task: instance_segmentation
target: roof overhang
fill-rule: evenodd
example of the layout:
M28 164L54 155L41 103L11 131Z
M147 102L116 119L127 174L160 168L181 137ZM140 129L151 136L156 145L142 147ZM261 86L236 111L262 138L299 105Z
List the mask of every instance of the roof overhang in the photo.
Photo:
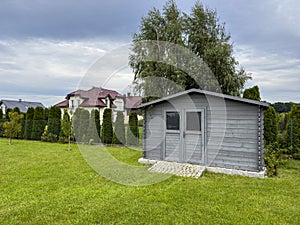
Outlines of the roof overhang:
M181 92L168 96L149 102L141 104L138 107L137 105L137 109L142 108L144 108L148 106L157 104L162 102L171 100L178 97L188 94L194 93L203 94L207 96L210 96L220 98L227 99L244 103L261 106L266 108L270 107L270 104L266 102L258 101L244 98L228 95L227 95L220 93L213 92L197 89L191 89Z

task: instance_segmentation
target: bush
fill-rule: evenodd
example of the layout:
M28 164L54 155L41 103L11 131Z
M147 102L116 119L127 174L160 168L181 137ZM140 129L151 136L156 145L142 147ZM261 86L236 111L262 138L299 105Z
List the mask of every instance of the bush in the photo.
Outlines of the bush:
M48 132L53 134L56 135L57 139L59 137L61 129L61 109L59 107L53 106L52 106L49 111L48 118ZM45 118L45 115L44 116Z
M125 138L125 129L124 120L124 116L123 112L120 112L120 110L117 114L116 120L114 133L113 138L113 143L116 144L124 144L126 143Z
M130 145L138 145L139 143L139 135L138 122L137 113L133 112L131 112L129 116L129 122L127 132L127 144Z
M281 151L277 142L276 142L266 146L265 151L264 159L268 177L277 176L278 171L277 170L278 166L283 163L282 159L281 158Z
M112 110L109 108L105 108L103 116L102 131L103 134L102 135L103 140L102 140L104 144L111 144L112 142L113 135L112 118Z

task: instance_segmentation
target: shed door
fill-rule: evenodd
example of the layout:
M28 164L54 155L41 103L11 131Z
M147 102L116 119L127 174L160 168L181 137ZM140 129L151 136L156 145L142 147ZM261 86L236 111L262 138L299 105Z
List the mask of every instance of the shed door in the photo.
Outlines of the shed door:
M204 159L203 155L204 149L204 110L184 110L180 112L176 111L167 111L165 114L166 121L165 150L164 154L163 159L169 161L181 162L185 162L197 164L202 164Z
M204 110L185 110L184 113L184 120L183 133L182 131L183 138L182 140L183 144L182 149L183 147L183 161L186 162L190 163L199 164L203 163L204 141Z
M181 117L180 112L174 111L169 111L165 113L166 128L165 126L166 131L165 140L165 152L163 158L164 160L171 161L179 162L180 161L181 143L181 130L180 132L181 124Z

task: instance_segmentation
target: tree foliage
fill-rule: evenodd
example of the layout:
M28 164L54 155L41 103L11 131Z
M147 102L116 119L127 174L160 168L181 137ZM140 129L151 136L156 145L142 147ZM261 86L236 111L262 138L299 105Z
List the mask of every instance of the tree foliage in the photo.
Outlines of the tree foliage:
M180 12L173 0L169 0L163 8L162 12L155 8L149 11L147 15L141 19L140 27L140 31L134 35L132 49L133 53L130 56L130 65L135 75L136 89L146 96L154 95L152 92L157 90L165 95L171 94L183 89L198 88L214 91L221 91L226 94L239 95L245 83L250 77L242 68L238 69L238 62L233 55L233 47L230 41L230 35L226 33L224 23L220 23L215 11L204 7L198 1L193 7L190 15L185 13ZM188 53L179 52L172 48L173 44L188 49L194 53L196 59L188 57ZM140 41L151 40L153 44L157 41L157 45L150 47ZM163 78L171 82L163 82L160 78L157 83L152 79L146 78L157 77ZM202 60L205 62L214 78L208 77L208 70L203 64ZM168 60L174 62L171 64L164 63ZM152 60L143 60L151 57ZM163 45L160 41L165 41ZM200 69L197 65L202 65Z
M34 108L30 107L31 108L28 108L26 115L25 125L24 138L30 140L31 138L32 129L33 123L34 112Z
M42 136L45 126L44 115L44 111L42 107L36 107L34 111L33 123L31 135L31 139L34 140L41 140L41 136Z
M124 116L123 112L119 111L118 110L115 125L115 126L113 138L113 143L116 144L126 144L125 133Z
M104 144L111 144L112 142L113 135L112 118L112 110L109 108L105 108L103 116L102 131L102 140Z
M245 98L259 101L261 100L259 88L258 86L253 86L253 87L246 89L245 90L243 94L243 98Z
M274 108L273 107L269 107L268 109L264 111L264 136L265 144L268 145L276 142L278 133L278 117L276 112Z
M138 145L139 141L139 135L138 122L137 113L135 112L131 112L129 116L129 120L127 132L127 144L130 145Z
M293 147L293 152L291 153L295 153L299 152L300 148L300 105L296 104L295 103L292 107L291 111L289 114L289 118L288 120L286 132L287 136L287 143L289 143L289 145Z
M91 113L88 126L87 133L87 139L89 142L93 142L98 143L100 142L100 138L98 133L100 128L99 111L94 109L94 110L91 111Z
M61 129L63 136L60 136L60 139L66 137L67 139L68 144L68 148L69 152L71 150L70 145L71 139L73 135L72 128L72 122L69 114L66 109L64 112L63 118L61 122Z
M289 102L284 103L282 102L277 102L273 104L272 105L275 109L277 113L286 113L291 111L292 105L295 103Z
M79 128L78 137L77 137L79 142L86 142L90 141L88 139L87 132L89 125L90 114L88 110L83 109L80 111L80 115Z
M13 143L10 140L17 137L21 131L22 127L21 122L20 122L23 117L23 115L18 113L19 112L10 112L8 113L9 119L9 121L7 121L3 124L4 130L4 136L8 137L9 139L9 144Z
M56 136L56 140L57 140L60 134L61 130L61 110L60 108L56 106L52 106L51 108L50 106L48 117L48 134L51 134Z

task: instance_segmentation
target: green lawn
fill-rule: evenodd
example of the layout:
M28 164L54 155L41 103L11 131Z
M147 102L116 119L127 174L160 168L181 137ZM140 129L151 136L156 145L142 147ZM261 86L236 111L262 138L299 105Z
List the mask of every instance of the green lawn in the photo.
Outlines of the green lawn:
M115 183L97 174L85 161L76 145L72 146L73 150L69 152L66 145L26 141L14 141L11 147L6 139L0 139L0 224L117 224L299 224L300 218L300 161L290 161L280 168L278 178L258 179L207 173L201 179L185 178L174 176L162 182L146 186L128 186ZM135 162L141 155L141 151L112 147L108 149L112 155L130 165L139 165Z

